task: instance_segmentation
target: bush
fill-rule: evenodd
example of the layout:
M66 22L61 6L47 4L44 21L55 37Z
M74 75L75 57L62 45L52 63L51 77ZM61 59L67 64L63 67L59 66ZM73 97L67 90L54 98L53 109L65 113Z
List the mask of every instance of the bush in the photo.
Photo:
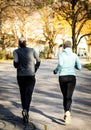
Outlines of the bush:
M44 51L41 51L39 54L40 59L41 58L45 58L45 54Z
M9 53L4 52L6 51L0 51L0 59L8 60L9 59L13 59L13 54L9 52Z
M44 50L39 53L40 58L42 58L46 59L47 58L48 48L46 47L45 46Z
M9 59L13 59L13 54L12 53L8 53L8 55L7 53L5 59L8 60Z
M91 63L87 64L86 64L83 66L89 70L91 70Z
M5 51L0 51L0 59L5 59Z

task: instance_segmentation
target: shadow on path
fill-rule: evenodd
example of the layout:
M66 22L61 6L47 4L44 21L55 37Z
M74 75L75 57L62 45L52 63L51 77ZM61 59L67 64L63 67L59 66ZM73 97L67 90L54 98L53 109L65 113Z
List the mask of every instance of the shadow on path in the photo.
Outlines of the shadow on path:
M0 125L1 129L0 127L0 130L6 130L8 127L8 130L14 130L12 129L17 130L35 130L35 127L33 123L31 122L30 121L28 125L24 125L21 117L14 115L9 109L4 107L4 106L0 104L0 122L2 125L3 126Z
M64 125L64 120L63 119L59 119L52 116L48 115L41 111L42 110L36 109L36 108L31 106L30 109L31 112L37 113L44 116L45 117L49 119L53 122L61 125ZM22 106L20 104L13 101L12 102L12 103L15 107L20 108Z
M62 119L56 118L52 116L46 114L40 110L33 107L31 107L31 111L35 113L37 113L44 116L45 117L49 119L53 122L61 125L64 125L64 120Z

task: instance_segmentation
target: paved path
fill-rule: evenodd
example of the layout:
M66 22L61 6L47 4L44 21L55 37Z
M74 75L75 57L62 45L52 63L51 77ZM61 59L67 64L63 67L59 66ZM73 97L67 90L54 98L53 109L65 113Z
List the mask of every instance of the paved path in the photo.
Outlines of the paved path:
M22 123L21 108L19 90L17 84L16 77L16 71L13 67L11 62L0 62L0 130L91 130L91 72L86 69L84 69L83 67L81 71L77 71L77 85L74 94L73 98L72 111L72 121L71 125L67 126L64 125L63 118L64 110L63 112L62 99L62 95L59 88L58 79L58 75L53 75L53 70L56 66L57 62L56 60L43 60L39 69L36 75L36 84L30 109L30 122L28 126L24 126Z

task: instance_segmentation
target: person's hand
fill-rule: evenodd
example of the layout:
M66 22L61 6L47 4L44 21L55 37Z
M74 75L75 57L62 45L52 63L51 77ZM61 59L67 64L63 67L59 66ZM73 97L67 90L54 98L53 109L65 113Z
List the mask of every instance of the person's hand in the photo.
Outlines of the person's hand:
M53 72L54 74L58 74L57 73L54 69Z

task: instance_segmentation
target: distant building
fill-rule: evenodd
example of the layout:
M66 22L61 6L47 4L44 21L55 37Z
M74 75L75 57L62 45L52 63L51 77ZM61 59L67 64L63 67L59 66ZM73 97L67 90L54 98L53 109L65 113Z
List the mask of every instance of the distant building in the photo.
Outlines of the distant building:
M88 50L87 37L83 37L77 47L77 52L78 56L84 57L88 57Z

